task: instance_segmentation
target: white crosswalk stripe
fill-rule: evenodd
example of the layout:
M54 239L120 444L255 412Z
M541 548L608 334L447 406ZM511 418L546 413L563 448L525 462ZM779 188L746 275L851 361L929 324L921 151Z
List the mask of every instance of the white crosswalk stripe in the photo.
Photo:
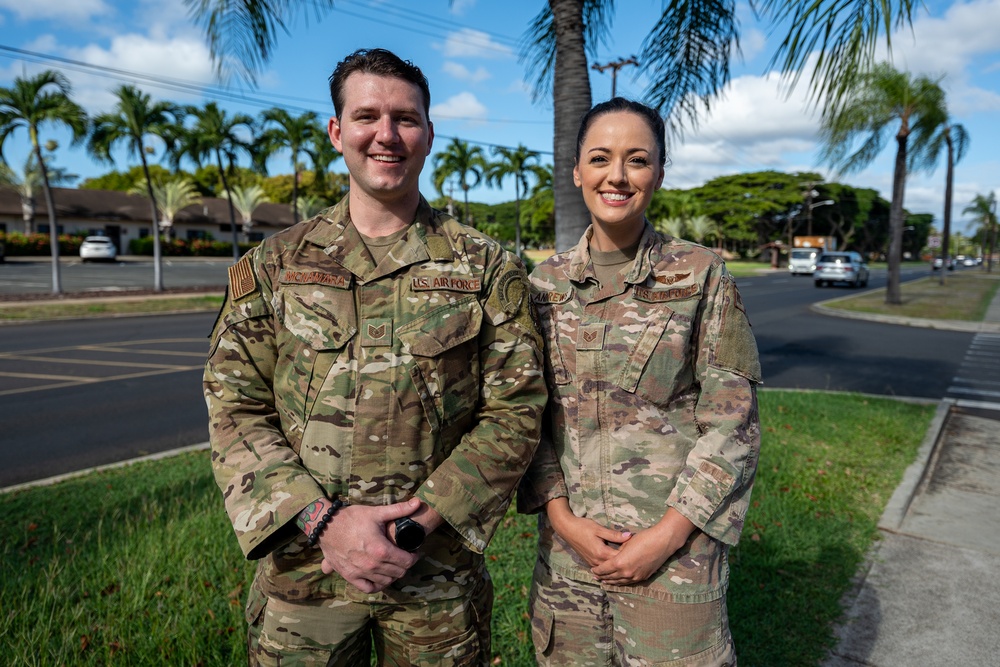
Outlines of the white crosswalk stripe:
M975 335L960 366L947 391L947 397L960 401L973 402L982 407L1000 407L1000 334L980 333Z

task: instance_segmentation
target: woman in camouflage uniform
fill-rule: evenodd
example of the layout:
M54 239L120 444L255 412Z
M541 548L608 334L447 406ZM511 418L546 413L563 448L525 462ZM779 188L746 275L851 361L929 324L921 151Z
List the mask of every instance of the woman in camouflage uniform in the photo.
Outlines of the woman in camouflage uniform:
M539 512L539 553L531 595L532 630L538 662L544 665L736 665L727 616L728 549L739 540L754 478L760 443L756 390L760 372L756 345L736 285L721 259L706 248L656 232L644 213L664 177L664 124L653 109L618 97L594 107L584 118L578 137L574 178L589 208L592 223L577 246L542 263L531 275L533 297L545 336L546 372L550 395L541 445L518 493L523 512Z

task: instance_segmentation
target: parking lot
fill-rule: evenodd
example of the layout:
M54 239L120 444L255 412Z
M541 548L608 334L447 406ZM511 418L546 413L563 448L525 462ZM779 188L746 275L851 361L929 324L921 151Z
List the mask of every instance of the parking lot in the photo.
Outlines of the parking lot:
M105 383L200 370L204 363L206 342L205 338L165 338L159 339L110 341L105 343L0 352L0 397L85 385L93 386L95 391L101 391L100 384Z

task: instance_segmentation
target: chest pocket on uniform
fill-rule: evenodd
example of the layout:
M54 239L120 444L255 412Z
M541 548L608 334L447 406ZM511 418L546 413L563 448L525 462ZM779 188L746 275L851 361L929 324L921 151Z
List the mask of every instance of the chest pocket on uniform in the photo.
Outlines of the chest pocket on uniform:
M293 418L298 428L302 428L323 383L335 362L349 364L348 355L338 352L357 334L352 294L343 290L327 289L311 286L281 291L281 317L282 327L277 340L280 360L276 371L275 386L283 388L275 398L285 416ZM343 382L353 382L352 373L344 373Z
M434 431L469 414L478 404L480 378L479 357L477 343L483 316L483 309L473 294L435 309L398 329L397 335L402 344L402 353L413 355L414 362L409 367L410 376L420 397L427 418Z
M694 319L699 302L697 297L645 304L647 318L630 349L627 361L615 381L618 386L659 406L667 406L674 397L688 389L693 381L692 360L692 338L694 330Z

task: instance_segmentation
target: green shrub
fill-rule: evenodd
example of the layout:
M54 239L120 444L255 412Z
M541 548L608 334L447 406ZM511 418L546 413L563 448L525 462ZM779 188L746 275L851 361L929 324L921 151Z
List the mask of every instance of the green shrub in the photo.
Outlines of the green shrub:
M6 233L0 232L0 242L5 248L5 255L9 257L18 256L49 256L51 252L50 238L48 234L35 233L28 235L17 232L10 232ZM84 235L72 235L62 234L58 236L60 255L77 255Z

